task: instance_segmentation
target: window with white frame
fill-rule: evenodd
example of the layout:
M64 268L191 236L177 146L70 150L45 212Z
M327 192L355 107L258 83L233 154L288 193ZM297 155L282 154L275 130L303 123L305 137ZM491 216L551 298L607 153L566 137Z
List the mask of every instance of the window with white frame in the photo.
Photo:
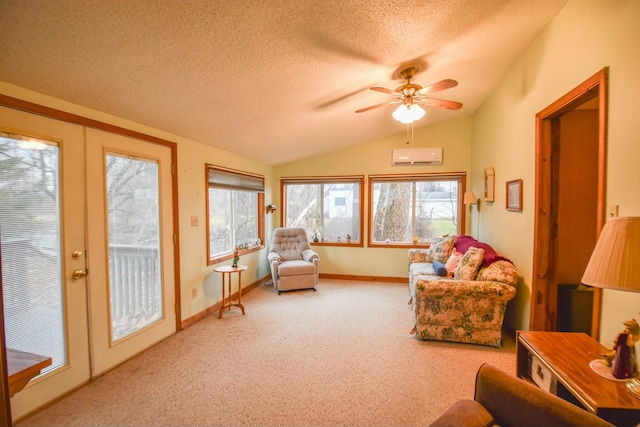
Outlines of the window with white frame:
M428 245L433 238L448 234L463 234L464 205L462 197L466 176L462 173L458 174L389 175L369 176L369 201L370 207L369 230L369 246L406 245Z
M234 250L238 249L240 254L255 250L261 247L265 234L263 213L264 197L264 180L263 176L228 169L212 165L206 165L207 187L207 213L208 265L233 257Z
M362 245L363 214L362 210L363 176L348 176L346 177L297 178L285 178L281 179L285 227L300 227L305 229L311 242L329 244L351 244Z

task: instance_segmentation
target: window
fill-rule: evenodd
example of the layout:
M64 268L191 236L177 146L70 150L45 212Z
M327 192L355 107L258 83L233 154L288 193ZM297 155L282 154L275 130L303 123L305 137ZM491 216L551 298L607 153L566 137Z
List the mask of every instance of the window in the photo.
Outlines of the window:
M463 234L464 213L462 196L466 178L464 174L425 174L423 175L390 175L369 177L370 204L369 239L369 246L406 245L428 245L431 239L447 234ZM417 242L413 242L417 236Z
M239 248L240 254L249 252L261 248L265 236L263 211L264 199L264 177L257 175L232 170L206 164L207 188L207 207L208 265L232 258L234 249Z
M362 216L363 176L351 176L347 177L301 178L285 178L281 180L282 187L284 227L300 227L306 230L310 241L321 244L353 244L362 246Z

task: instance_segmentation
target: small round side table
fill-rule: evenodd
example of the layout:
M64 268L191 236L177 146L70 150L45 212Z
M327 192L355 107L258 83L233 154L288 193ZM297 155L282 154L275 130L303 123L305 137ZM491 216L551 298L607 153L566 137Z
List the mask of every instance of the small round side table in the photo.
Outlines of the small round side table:
M230 311L231 306L236 306L240 308L244 316L245 312L244 307L241 302L241 295L242 291L241 284L241 272L248 269L248 267L244 265L240 265L233 267L228 265L214 268L214 271L222 274L222 299L219 314L219 318L221 318L224 310L227 307ZM231 280L231 273L238 273L238 303L232 303ZM225 298L225 275L228 279L228 303Z

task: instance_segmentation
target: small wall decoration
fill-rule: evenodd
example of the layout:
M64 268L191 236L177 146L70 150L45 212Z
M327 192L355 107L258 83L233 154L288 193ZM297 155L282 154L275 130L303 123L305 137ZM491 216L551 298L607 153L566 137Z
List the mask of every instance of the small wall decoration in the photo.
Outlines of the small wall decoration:
M493 167L489 167L484 169L484 185L483 200L490 202L494 202L494 191L495 173Z
M509 211L522 211L522 187L523 179L515 179L517 180L507 181L506 184L506 209Z

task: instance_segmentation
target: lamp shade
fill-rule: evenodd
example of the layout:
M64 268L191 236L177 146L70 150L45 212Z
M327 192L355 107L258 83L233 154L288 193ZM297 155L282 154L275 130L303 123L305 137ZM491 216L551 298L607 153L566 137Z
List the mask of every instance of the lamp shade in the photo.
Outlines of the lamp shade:
M406 124L411 123L421 118L425 115L425 111L419 105L413 104L402 104L396 109L392 115L393 118L401 122Z
M627 291L640 292L640 217L619 217L608 220L602 230L582 278L582 283L594 287Z
M477 199L478 200L475 195L472 191L466 191L464 194L464 204L468 204L477 203Z

